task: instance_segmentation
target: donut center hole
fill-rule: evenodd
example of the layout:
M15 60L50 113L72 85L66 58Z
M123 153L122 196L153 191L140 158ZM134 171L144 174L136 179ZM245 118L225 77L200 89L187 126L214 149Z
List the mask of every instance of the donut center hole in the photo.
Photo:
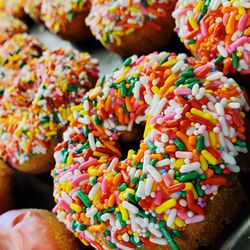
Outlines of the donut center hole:
M124 160L127 158L128 152L128 151L132 149L133 150L138 151L140 144L140 143L143 138L144 126L138 125L134 125L134 127L132 131L131 132L127 132L120 136L119 139L120 148L122 156L122 158L120 159Z

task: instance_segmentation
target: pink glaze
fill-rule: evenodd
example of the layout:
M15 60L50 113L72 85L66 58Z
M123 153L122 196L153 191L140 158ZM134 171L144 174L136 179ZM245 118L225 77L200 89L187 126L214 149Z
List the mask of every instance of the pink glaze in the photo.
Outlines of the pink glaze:
M38 250L44 249L49 250L58 250L58 247L56 246L52 236L43 218L37 210L30 210L16 210L8 212L0 216L0 250Z

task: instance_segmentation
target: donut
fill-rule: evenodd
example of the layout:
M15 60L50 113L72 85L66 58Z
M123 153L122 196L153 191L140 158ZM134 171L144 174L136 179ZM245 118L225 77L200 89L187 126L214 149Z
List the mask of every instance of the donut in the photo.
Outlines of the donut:
M17 34L13 35L10 39L6 40L0 47L0 66L4 66L6 68L16 70L20 70L23 66L27 64L27 62L35 58L37 58L41 56L42 52L44 49L40 42L35 38L31 36L26 33L21 33L23 34Z
M235 174L240 171L235 158L241 152L246 153L244 115L243 108L249 109L241 90L235 81L224 76L222 72L216 70L213 63L203 64L184 54L179 55L163 52L159 54L155 52L147 56L133 56L125 60L122 69L117 69L110 75L99 80L95 88L87 93L81 104L72 109L69 126L63 135L63 141L56 146L54 155L56 164L52 174L54 181L54 194L56 205L53 211L57 213L57 217L86 245L90 244L97 249L124 249L128 250L137 248L148 249L196 249L200 246L211 244L218 233L223 227L224 222L229 223L244 199L244 194ZM144 135L139 144L139 148L129 150L124 160L121 159L122 151L118 142L121 135L133 130L134 124L145 124Z
M0 17L1 21L0 28L0 44L1 44L15 34L19 33L23 33L27 32L27 27L23 22L18 19L14 18L6 13L2 11L0 11Z
M72 50L57 49L51 52L44 52L43 56L37 60L33 70L31 65L24 66L18 76L18 80L14 82L14 86L5 90L0 103L1 110L0 117L0 154L2 159L14 167L20 170L31 173L42 173L48 171L54 165L53 160L53 149L63 130L67 123L67 117L70 112L71 107L80 103L86 91L92 87L98 73L97 65L97 61L93 59L86 53L82 53Z
M34 21L39 22L41 21L41 10L42 2L44 1L40 0L26 0L24 4L24 10Z
M173 17L175 18L176 25L175 29L181 40L192 53L194 55L199 58L204 58L208 61L213 61L218 68L225 74L237 72L244 75L250 74L250 3L247 1L242 1L238 0L234 1L223 1L219 0L205 1L194 0L196 1L184 0L179 0L173 13Z
M89 26L93 34L106 48L119 54L122 56L128 56L134 54L144 54L161 48L168 43L173 32L174 26L174 21L171 16L171 13L174 7L176 0L165 0L157 1L159 0L147 1L126 1L104 0L93 0L92 7L90 13L86 20L87 25Z
M77 239L72 236L56 218L54 214L46 210L32 209L24 209L20 210L16 210L10 211L0 216L0 248L5 250L22 249L28 250L37 249L60 250L80 250L81 247Z
M12 188L12 181L11 183L13 173L4 163L0 161L0 202L0 214L1 214L12 208L13 208L13 201L11 192Z
M74 41L84 41L91 37L91 33L87 27L85 23L85 19L89 12L91 7L91 0L82 0L78 1L72 0L67 0L63 1L59 0L44 0L42 3L41 18L47 28L52 32L60 35L64 39Z
M6 0L4 4L5 10L7 13L17 18L24 18L26 16L26 12L25 14L23 7L25 0Z

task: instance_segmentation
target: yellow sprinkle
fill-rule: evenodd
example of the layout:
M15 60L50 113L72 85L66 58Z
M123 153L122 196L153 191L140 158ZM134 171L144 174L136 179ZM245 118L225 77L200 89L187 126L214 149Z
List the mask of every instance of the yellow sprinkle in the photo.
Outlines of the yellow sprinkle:
M108 157L108 155L107 154L95 151L94 151L93 155L97 157Z
M163 203L155 209L156 213L159 214L160 214L173 207L176 205L176 201L175 199L171 199Z
M176 217L175 220L175 225L180 228L185 226L185 222L178 217Z
M167 91L167 93L171 93L175 91L174 90L178 87L174 86L171 86Z
M191 190L194 196L195 201L197 198L198 200L198 195L194 187L192 190Z
M81 207L79 205L72 203L71 205L70 203L70 208L74 211L79 213L80 211L81 213Z
M125 193L129 193L133 195L135 194L135 190L130 188L126 188Z
M211 114L206 113L199 110L195 108L192 108L191 111L192 114L199 116L205 119L207 119L211 121L211 120L215 120L213 118L213 115Z
M117 238L120 242L122 239L122 235L118 235Z
M73 111L81 111L82 109L82 105L80 104L80 105L74 106L70 109Z
M152 89L152 90L154 94L158 94L160 90L159 89L157 86L153 86Z
M122 219L125 221L127 221L129 218L127 210L121 205L123 204L119 204L119 208L122 215Z
M91 176L98 176L99 172L99 170L94 168L93 166L92 166L88 168L88 174Z
M89 246L89 244L85 239L81 238L81 242L86 246Z
M216 138L216 134L214 132L210 131L209 133L209 137L211 145L214 147L216 147L216 142L217 142Z
M199 13L203 5L203 2L201 1L199 1L196 6L194 10L196 12L194 13Z
M125 200L124 194L126 193L123 191L121 193L120 191L119 198L122 202L123 201Z
M121 76L116 79L115 83L119 83L125 80L126 76L127 75L123 74Z
M193 16L192 15L189 19L189 22L191 26L194 30L198 29L199 27L197 22Z
M143 137L146 138L150 131L151 131L152 127L152 125L150 125L150 120L151 122L152 117L153 116L149 115L148 116L145 128Z
M244 9L242 6L238 6L238 11L240 16L246 13L245 7Z
M193 188L193 184L191 182L187 182L186 184L185 182L185 188L182 190L185 191L192 190Z
M204 156L207 161L213 165L216 165L217 163L217 161L215 157L210 153L206 150L202 150L202 152L201 152L203 156Z
M204 156L202 155L200 155L201 168L204 172L205 171L208 169L208 164Z
M102 193L102 192L100 189L96 194L93 199L93 204L96 205Z
M57 134L57 131L49 131L51 132L47 132L45 133L46 137L49 137Z
M172 59L168 61L161 65L164 67L171 67L177 63L178 61L178 59Z
M128 155L127 158L128 160L132 160L132 157L134 153L134 149L133 151L132 149L128 151Z
M179 169L180 167L184 165L184 159L179 159L175 161L174 164L175 168Z

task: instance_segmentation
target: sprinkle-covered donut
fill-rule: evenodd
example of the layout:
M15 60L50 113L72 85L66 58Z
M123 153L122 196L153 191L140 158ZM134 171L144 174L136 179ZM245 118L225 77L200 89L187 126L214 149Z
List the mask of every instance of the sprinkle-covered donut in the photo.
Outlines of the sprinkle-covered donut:
M46 172L53 164L53 148L63 129L67 123L67 118L70 112L71 106L80 103L86 91L91 88L98 74L97 64L96 60L91 58L87 53L80 53L72 50L66 51L59 49L52 52L45 52L41 58L35 64L35 69L29 69L30 65L24 66L14 82L14 86L6 89L0 103L1 110L0 115L0 154L2 159L17 168L21 170L33 173Z
M87 94L80 105L73 107L70 119L70 124L63 136L63 141L55 149L56 166L52 173L54 180L54 196L57 203L54 209L59 220L65 223L69 229L87 245L90 244L97 249L127 249L160 247L156 249L168 249L167 244L173 249L179 249L179 245L184 246L180 249L196 249L200 245L211 243L222 224L222 220L228 221L230 216L236 212L242 192L237 186L236 182L227 177L231 173L236 173L240 171L235 158L241 152L246 152L244 116L242 108L247 105L240 88L233 79L229 79L215 69L212 63L201 64L183 54L176 55L163 52L140 57L132 56L125 61L122 68L116 70L110 75L99 80L96 87ZM138 150L129 150L126 160L120 160L122 150L118 143L119 136L133 130L134 124L146 124L143 138ZM233 205L227 197L238 200Z
M19 210L8 211L4 214L0 216L0 249L5 250L19 250L23 249L28 250L36 249L59 250L80 250L81 248L79 243L63 226L56 218L54 214L46 210L34 209L23 209Z
M27 27L23 22L18 19L14 18L6 13L1 11L0 12L0 21L1 19L0 28L0 45L15 34L20 33L24 33L27 31Z
M170 0L133 1L115 0L93 0L92 7L90 13L86 20L87 24L96 38L101 41L102 44L109 49L123 56L126 56L134 54L144 54L148 52L151 52L162 47L167 44L173 32L174 24L171 14L176 0Z
M26 0L24 4L24 10L34 21L39 22L41 21L41 9L43 0Z
M10 69L17 70L21 69L22 67L28 63L28 61L32 60L32 59L40 57L44 49L40 42L35 38L25 33L21 33L23 34L16 34L9 39L4 42L0 47L0 65Z
M222 70L224 74L239 72L242 74L250 74L250 2L238 0L232 1L213 0L209 1L193 0L179 0L173 15L176 21L176 30L182 41L185 45L195 56L204 57L209 61L213 60L214 63Z
M44 20L45 25L50 31L54 33L58 33L62 38L69 40L80 41L88 39L91 35L91 33L87 27L86 28L85 19L89 12L91 7L91 0L63 0L65 1L57 0L44 0L42 3L41 18L43 22Z

